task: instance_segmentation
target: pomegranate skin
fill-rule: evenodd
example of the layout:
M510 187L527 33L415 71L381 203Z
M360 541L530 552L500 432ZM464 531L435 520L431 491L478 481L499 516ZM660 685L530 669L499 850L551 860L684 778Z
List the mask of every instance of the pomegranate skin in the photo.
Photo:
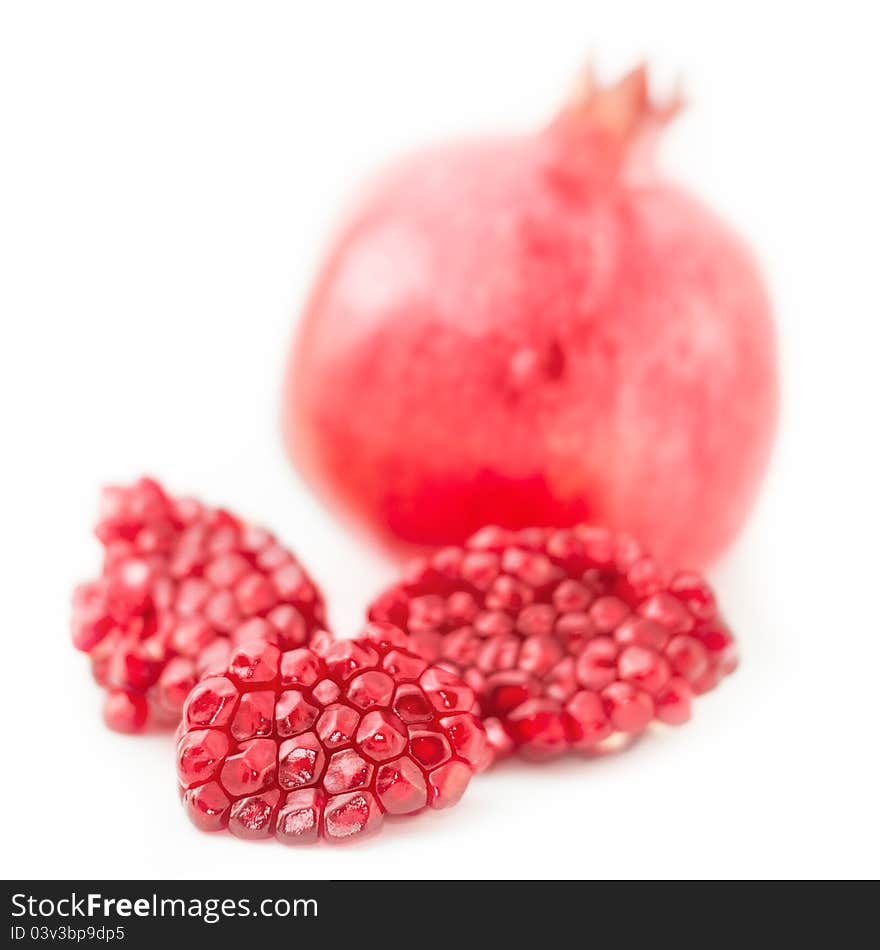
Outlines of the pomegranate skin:
M759 272L745 246L710 210L652 170L649 141L667 115L648 100L643 70L608 89L592 91L539 134L433 148L404 160L378 179L344 227L321 270L294 340L285 385L285 441L296 464L318 491L393 549L459 543L486 522L516 529L534 524L565 527L587 520L638 536L660 556L702 568L728 546L748 515L768 460L777 417L777 367L772 316Z

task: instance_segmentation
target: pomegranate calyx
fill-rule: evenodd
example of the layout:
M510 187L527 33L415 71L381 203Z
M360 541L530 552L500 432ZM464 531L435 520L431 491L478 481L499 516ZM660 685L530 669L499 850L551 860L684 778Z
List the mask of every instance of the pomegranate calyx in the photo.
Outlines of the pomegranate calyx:
M678 87L664 101L652 96L649 89L647 64L641 63L614 83L604 85L597 80L592 64L587 64L576 83L573 93L552 124L551 129L559 132L567 139L580 138L600 149L613 164L624 164L634 153L641 158L651 151L657 135L683 108L684 99Z

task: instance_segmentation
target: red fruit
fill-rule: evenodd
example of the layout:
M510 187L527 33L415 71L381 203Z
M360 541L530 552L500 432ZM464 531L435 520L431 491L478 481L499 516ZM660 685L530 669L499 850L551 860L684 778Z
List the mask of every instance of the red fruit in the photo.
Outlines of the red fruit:
M430 661L456 672L476 693L490 742L499 758L516 751L534 760L555 757L570 748L598 751L616 744L620 736L641 733L653 719L676 725L689 719L692 694L706 691L736 667L734 640L719 616L712 591L698 575L670 570L652 558L631 538L581 524L572 529L482 529L461 548L446 548L409 566L405 578L377 599L369 611L370 620L395 624L408 632L410 647Z
M198 683L187 698L177 745L178 776L186 810L199 829L212 831L224 828L244 839L274 837L287 844L311 843L321 837L332 842L352 841L380 828L384 815L413 814L427 807L442 808L457 803L474 772L486 767L492 754L484 730L476 715L474 694L462 681L409 652L404 632L386 624L371 624L358 641L333 641L326 637L315 637L311 647L285 651L264 640L242 643L231 656L226 667Z
M96 533L106 549L101 577L80 587L75 591L72 629L74 645L90 655L96 681L108 690L104 714L108 726L122 732L141 732L150 721L165 725L178 720L185 698L205 669L225 667L232 643L255 638L266 639L287 649L305 644L314 632L326 624L321 594L297 561L270 533L247 524L227 512L206 507L191 499L174 499L151 479L142 479L132 486L105 488L102 507Z
M663 558L703 565L726 547L746 518L767 462L777 415L777 368L771 315L760 275L746 247L713 213L652 170L653 139L677 107L650 102L643 68L608 89L589 86L539 134L432 148L401 162L381 178L344 227L314 285L290 358L285 396L286 440L293 460L320 491L390 545L456 545L487 521L518 529L533 524L572 525L586 519L637 535Z

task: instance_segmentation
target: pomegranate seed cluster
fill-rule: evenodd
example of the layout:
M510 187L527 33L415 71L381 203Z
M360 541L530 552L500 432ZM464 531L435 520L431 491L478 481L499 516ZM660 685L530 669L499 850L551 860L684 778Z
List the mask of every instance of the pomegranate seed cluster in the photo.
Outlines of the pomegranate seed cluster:
M74 645L90 655L95 680L107 690L104 715L108 725L121 731L138 732L149 723L176 723L187 695L206 669L226 663L234 644L260 638L287 650L302 645L325 624L324 603L314 584L293 555L268 532L245 523L224 510L209 508L194 500L171 498L157 482L144 478L131 486L105 488L96 533L105 548L102 576L75 591L72 630Z
M203 678L186 699L177 745L178 776L186 809L193 822L206 832L226 829L242 839L275 838L288 844L350 841L378 830L387 815L409 815L427 807L442 808L457 803L474 773L488 765L492 754L482 725L475 714L475 693L458 677L410 653L404 632L384 624L371 624L361 639L336 641L320 632L308 647L284 651L265 641L242 643L233 652L224 671Z
M692 695L708 691L737 666L733 638L718 613L713 593L702 578L691 572L674 572L656 562L633 539L583 524L570 530L530 529L515 532L491 527L479 531L462 547L449 547L413 564L403 580L380 597L370 609L370 619L395 624L407 632L412 649L424 658L460 674L477 695L487 733L498 758L516 751L529 758L545 760L571 748L596 751L646 728L652 720L678 725L689 719Z
M680 725L690 717L692 696L709 690L736 667L735 645L706 582L696 573L672 570L656 561L633 539L585 524L569 529L482 529L462 547L447 547L411 564L401 579L372 604L365 633L357 640L335 640L326 630L323 598L297 560L269 532L194 500L171 497L155 480L142 479L131 486L105 488L96 533L104 548L102 573L74 593L73 642L90 656L94 677L106 691L104 718L113 729L137 733L148 725L177 723L177 775L185 810L196 827L248 839L275 838L287 844L356 841L378 830L386 818L455 805L476 773L514 752L537 761L574 749L601 753L658 722Z

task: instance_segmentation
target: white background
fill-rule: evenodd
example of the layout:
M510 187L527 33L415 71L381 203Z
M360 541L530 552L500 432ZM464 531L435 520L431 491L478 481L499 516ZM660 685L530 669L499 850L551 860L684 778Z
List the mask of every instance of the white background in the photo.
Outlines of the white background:
M877 20L868 3L471 3L45 2L32 0L0 6L0 291L3 454L0 526L2 571L2 872L9 877L877 876L880 674L878 387L880 345ZM662 91L681 74L692 105L666 136L662 163L739 226L763 259L777 309L783 366L783 418L772 470L749 529L711 576L741 641L743 664L736 676L698 703L691 725L650 737L623 756L538 767L512 764L477 780L457 809L400 822L360 847L293 849L201 834L189 825L177 801L170 737L126 738L104 729L86 660L68 645L68 596L73 583L96 572L100 551L90 535L99 485L148 472L271 526L301 554L324 587L337 631L354 634L365 605L395 569L339 527L298 482L283 457L278 430L279 387L287 341L329 228L365 173L406 147L451 135L541 127L590 53L607 79L647 56Z

